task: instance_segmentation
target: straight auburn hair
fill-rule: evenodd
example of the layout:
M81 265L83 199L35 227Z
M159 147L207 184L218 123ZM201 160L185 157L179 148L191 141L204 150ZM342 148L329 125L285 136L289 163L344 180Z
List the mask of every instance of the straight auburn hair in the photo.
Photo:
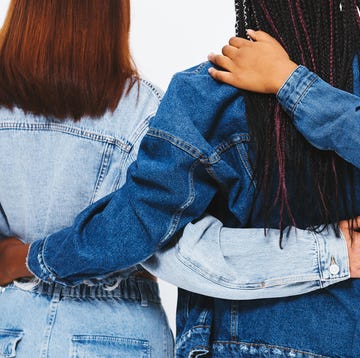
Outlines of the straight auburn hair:
M130 53L129 42L130 18L130 0L12 0L3 26L0 33L0 105L9 108L17 107L37 115L53 116L59 119L71 118L78 121L82 116L99 117L109 110L114 111L122 95L127 93L131 86L138 81L138 74Z

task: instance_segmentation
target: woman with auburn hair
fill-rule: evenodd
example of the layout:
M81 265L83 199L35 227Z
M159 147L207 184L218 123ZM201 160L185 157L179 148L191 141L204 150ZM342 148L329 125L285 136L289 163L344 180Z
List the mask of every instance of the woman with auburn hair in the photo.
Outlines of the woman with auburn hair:
M0 236L16 234L31 242L71 223L77 212L124 184L127 167L135 159L140 140L146 131L149 119L155 113L162 95L153 84L139 78L129 50L130 0L26 0L12 0L5 23L1 31L0 65L0 130L2 154L0 162L1 172ZM74 287L62 287L32 279L14 283L3 288L0 294L0 356L13 357L130 357L173 357L173 338L159 296L157 283L153 277L140 268L134 267L127 272L115 273L106 277L95 273L96 279Z

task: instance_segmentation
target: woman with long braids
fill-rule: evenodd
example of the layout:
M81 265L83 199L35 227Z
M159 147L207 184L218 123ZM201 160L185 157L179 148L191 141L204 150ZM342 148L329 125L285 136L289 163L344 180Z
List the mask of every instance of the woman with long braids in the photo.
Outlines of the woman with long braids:
M288 238L287 226L294 225L321 234L327 230L322 224L328 224L338 231L337 222L360 214L360 172L333 152L316 150L297 132L273 96L252 94L214 81L207 72L211 65L206 63L175 75L141 144L137 161L130 166L125 184L121 189L93 204L79 215L72 226L28 245L13 242L16 252L9 246L4 263L14 262L9 280L31 273L47 282L71 285L79 283L86 277L103 275L141 262L183 229L186 224L208 212L220 217L228 226L280 228L279 245L285 246ZM359 310L356 303L360 292L359 281L352 280L305 295L290 298L242 301L216 299L180 290L177 320L177 357L250 357L254 356L285 357L360 357L359 333ZM355 1L284 1L262 0L238 3L239 34L245 36L245 28L261 28L282 42L294 63L303 64L329 82L349 92L356 91L359 68L356 60L360 44L359 17ZM337 275L341 269L336 255L329 258L329 275ZM242 249L233 241L232 246L222 247L225 256L231 257ZM290 101L297 93L285 86L284 97ZM286 108L291 114L297 106ZM254 284L253 290L260 289L262 285ZM288 268L291 273L292 265L290 256Z
M284 119L279 121L284 125L297 128L309 142L319 149L335 152L355 166L360 167L359 139L360 129L360 114L359 39L360 17L359 3L355 1L333 1L308 3L306 8L303 1L274 2L254 1L242 2L238 1L238 14L251 12L252 20L248 22L238 19L238 37L230 39L229 44L223 48L223 55L209 55L209 59L222 68L210 68L209 72L216 79L248 91L247 96L271 99L276 109L281 105ZM255 330L245 328L244 341L258 343L254 352L260 352L267 344L292 346L301 350L307 345L312 348L307 356L358 357L360 351L359 310L356 303L360 293L360 284L358 279L321 292L295 299L263 301L245 306L243 318L259 319ZM329 178L334 179L333 188L339 196L339 176L344 172L337 165L334 154L329 164ZM317 184L322 197L331 180L325 180ZM260 115L256 116L248 116L255 126L265 124ZM349 184L354 188L349 198L354 201L357 184L357 179ZM323 159L318 165L319 175L325 176ZM360 249L358 240L353 239L352 246ZM248 111L256 111L249 100ZM280 137L280 133L276 131L275 137ZM301 353L294 351L294 357ZM285 17L285 11L291 15ZM275 119L274 126L278 128ZM263 93L258 95L252 92Z

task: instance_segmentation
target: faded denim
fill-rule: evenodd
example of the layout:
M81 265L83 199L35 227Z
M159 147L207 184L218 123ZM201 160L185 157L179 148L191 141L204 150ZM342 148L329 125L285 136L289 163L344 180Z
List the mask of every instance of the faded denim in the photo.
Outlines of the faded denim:
M285 237L281 249L279 243L279 231L274 229L270 230L265 238L261 229L230 229L226 227L216 218L209 215L197 222L191 223L186 226L180 239L171 243L162 249L141 265L156 276L186 290L208 296L227 299L253 299L291 296L308 292L331 285L349 278L348 263L348 254L344 238L337 238L331 227L319 233L298 229L291 229L289 236ZM291 261L291 270L287 267Z
M25 113L19 109L11 110L0 108L0 206L0 236L17 235L27 242L31 242L70 224L77 213L95 201L122 186L126 177L127 168L136 157L140 141L147 129L149 121L156 111L162 95L151 83L142 80L139 84L134 86L126 97L122 98L114 113L107 112L103 117L96 119L85 118L77 122L71 120L61 121ZM133 267L123 273L116 273L99 282L90 282L70 289L54 284L18 283L9 285L0 291L0 356L32 358L47 357L93 357L97 356L118 357L172 357L174 344L171 331L161 304L156 283L148 279L136 279L131 273L141 268Z
M0 304L2 308L0 326L0 357L13 357L36 358L42 357L65 358L82 358L97 357L128 358L173 357L173 339L167 323L167 319L160 302L157 283L147 280L129 278L112 290L108 290L101 286L79 286L71 289L57 285L41 284L30 290L21 290L13 285L8 286L0 291Z

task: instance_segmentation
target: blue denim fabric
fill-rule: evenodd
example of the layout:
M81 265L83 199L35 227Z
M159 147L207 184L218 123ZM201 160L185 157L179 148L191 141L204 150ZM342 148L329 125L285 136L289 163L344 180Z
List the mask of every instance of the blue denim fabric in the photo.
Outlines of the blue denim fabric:
M271 229L264 238L262 229L230 229L226 227L217 219L208 215L198 222L187 224L179 240L175 240L155 254L141 265L156 276L186 290L208 296L227 299L253 299L279 297L296 295L322 288L349 278L348 263L348 255L345 240L338 238L330 227L320 233L297 229L292 229L284 239L281 249L279 243L279 230ZM287 267L291 261L291 270Z
M357 70L355 71L354 80L354 94L349 93L335 88L330 85L304 67L300 65L285 83L279 91L277 96L283 107L293 119L295 125L298 129L306 138L311 143L317 148L327 150L333 150L346 160L360 168L360 157L358 151L360 143L360 87L359 74ZM357 57L354 62L354 68L356 69L358 64Z
M275 246L278 235L275 229L270 232L264 245L264 239L257 233L256 229L228 230L216 218L208 217L193 225L189 224L185 229L179 242L161 250L143 265L159 277L187 290L219 298L238 299L248 299L287 296L323 287L334 282L328 266L332 255L337 263L347 261L347 257L338 257L341 251L340 242L329 232L318 234L297 229L296 233L292 230L283 249L288 252L288 258L282 250L277 251ZM293 119L295 125L312 144L321 149L332 149L356 166L360 167L360 157L357 150L360 145L360 86L357 57L354 61L354 95L334 88L304 67L299 66L280 89L277 95L279 101L287 112ZM313 238L321 248L331 251L331 255L323 259L323 252L315 250L308 245ZM305 258L311 259L315 253L322 264L316 266L310 271L311 263L305 263ZM293 267L291 272L284 272L285 262L291 257ZM271 262L265 258L271 249ZM263 255L263 259L256 263L255 259ZM268 280L272 277L277 277L276 282ZM257 277L253 277L255 265ZM332 249L332 243L339 246ZM304 257L299 257L299 253L303 253ZM299 276L295 276L296 271Z
M204 64L199 67L177 74L171 83L158 112L142 142L137 162L130 166L125 186L89 207L78 216L73 226L32 244L27 262L31 271L40 278L65 284L73 284L96 273L102 275L143 261L193 219L201 216L215 198L218 205L213 213L221 218L225 225L263 227L260 204L251 209L254 188L251 178L251 167L247 158L249 137L245 115L244 101L240 91L230 86L222 85L213 80L207 73L208 65ZM81 256L76 262L68 259L73 254ZM221 199L225 194L229 199L229 206ZM299 226L307 224L301 222L301 215L297 215ZM278 222L275 216L271 223L275 228ZM68 252L70 256L59 253ZM301 213L301 204L297 210Z
M121 99L114 113L107 112L100 118L94 119L84 118L76 123L71 120L60 121L26 113L19 109L11 110L0 108L0 236L16 235L22 237L28 243L70 224L77 213L88 205L120 187L125 181L127 168L136 157L140 142L148 127L149 121L156 111L162 95L152 84L142 80L139 84L132 87L128 95ZM52 284L44 292L42 283L29 291L36 283L21 284L22 289L11 285L3 289L0 295L0 357L13 357L76 357L115 356L128 357L140 356L173 357L173 344L170 329L157 294L157 284L148 280L137 280L130 274L138 267L133 267L124 272L116 273L99 282L91 282L67 291ZM157 327L156 335L153 329L154 323ZM94 353L100 350L103 355Z
M0 324L0 357L35 358L44 357L65 358L108 357L130 358L139 357L147 358L154 357L173 358L173 339L169 329L166 317L161 305L156 282L131 278L123 281L115 290L107 290L103 287L79 286L75 288L68 288L56 285L41 284L29 291L21 290L12 284L0 290L0 304L2 308Z
M201 216L207 207L227 225L242 227L262 227L261 200L251 207L254 189L251 179L251 167L247 156L250 138L248 133L242 92L228 86L217 83L207 74L208 65L204 64L175 76L151 125L141 145L137 162L130 167L125 187L92 205L78 216L73 226L32 244L28 259L29 268L38 276L44 279L61 283L75 283L83 277L99 272L103 274L144 260L192 220ZM180 291L180 316L177 333L179 357L207 355L206 349L215 357L246 356L251 354L241 352L246 346L258 354L269 349L274 349L284 355L339 357L360 357L357 298L359 294L359 280L350 280L310 294L291 298L244 301L220 300ZM300 202L294 213L300 226L304 226ZM356 186L355 194L356 212L360 213L360 192ZM273 216L270 224L275 227L279 221ZM74 263L70 258L80 254L80 259ZM313 212L315 222L318 213ZM360 182L357 172L356 183Z

